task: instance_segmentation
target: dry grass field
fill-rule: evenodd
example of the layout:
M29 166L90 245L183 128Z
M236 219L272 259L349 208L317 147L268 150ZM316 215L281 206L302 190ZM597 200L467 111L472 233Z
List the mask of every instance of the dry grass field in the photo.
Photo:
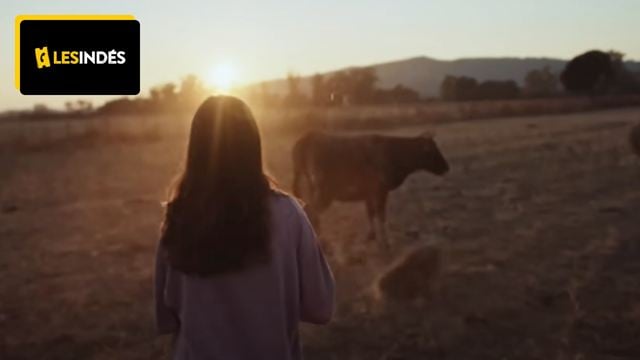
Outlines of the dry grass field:
M640 359L640 159L629 149L628 132L640 119L640 107L578 114L461 121L434 125L438 142L453 170L442 179L425 173L415 174L389 197L389 233L394 246L388 252L367 240L365 212L361 204L336 204L325 215L322 237L337 279L339 305L335 320L327 327L302 326L306 359ZM167 341L154 337L152 311L152 265L165 191L184 153L187 117L172 119L113 119L107 125L76 122L0 123L0 139L9 145L0 148L0 359L162 359ZM378 299L373 288L383 270L410 247L429 243L441 248L443 265L433 297L409 303L387 303ZM264 128L264 145L269 169L285 189L290 185L290 149L297 135ZM383 132L412 135L425 129L425 125L394 128Z

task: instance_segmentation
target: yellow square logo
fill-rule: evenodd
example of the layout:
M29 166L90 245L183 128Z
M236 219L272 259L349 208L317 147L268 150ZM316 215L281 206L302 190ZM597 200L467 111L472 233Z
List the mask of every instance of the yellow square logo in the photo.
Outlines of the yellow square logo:
M50 67L50 61L48 51L48 47L44 47L42 48L35 48L35 54L36 58L37 68L40 69L44 67Z

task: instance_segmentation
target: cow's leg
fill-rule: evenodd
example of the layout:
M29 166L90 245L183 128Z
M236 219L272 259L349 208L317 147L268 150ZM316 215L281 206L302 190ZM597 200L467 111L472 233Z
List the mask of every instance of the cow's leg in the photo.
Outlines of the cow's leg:
M367 215L369 223L369 231L367 237L370 241L376 238L376 225L375 206L375 202L370 199L365 200Z
M324 236L323 231L321 227L321 214L330 206L331 202L331 198L327 196L321 192L316 192L318 193L314 193L313 200L308 206L307 214L312 225L324 250L329 254L333 254L333 248L331 244L326 241L326 236Z
M387 234L386 213L386 208L388 192L384 192L380 192L376 198L375 205L375 210L376 218L379 230L377 238L388 248L390 244Z
M327 191L324 191L320 188L314 190L312 195L312 199L308 207L307 213L312 224L316 232L320 233L320 215L331 205L332 199L330 195Z

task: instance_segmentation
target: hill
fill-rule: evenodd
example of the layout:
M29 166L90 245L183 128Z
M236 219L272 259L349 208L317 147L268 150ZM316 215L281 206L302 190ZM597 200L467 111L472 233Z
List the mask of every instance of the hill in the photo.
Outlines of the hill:
M549 66L553 72L558 73L564 68L567 60L551 58L516 58L512 57L496 58L469 58L453 60L439 60L423 56L414 58L371 65L376 71L379 78L378 87L389 88L399 84L409 87L419 92L421 96L426 97L437 96L441 82L446 75L463 76L469 76L481 80L514 80L522 84L525 76L530 70L539 69L545 66ZM278 79L265 82L272 93L283 94L287 91L286 79ZM310 75L301 78L301 86L304 92L310 93ZM629 69L636 72L640 72L640 62L634 61L625 62ZM330 74L343 69L324 74Z

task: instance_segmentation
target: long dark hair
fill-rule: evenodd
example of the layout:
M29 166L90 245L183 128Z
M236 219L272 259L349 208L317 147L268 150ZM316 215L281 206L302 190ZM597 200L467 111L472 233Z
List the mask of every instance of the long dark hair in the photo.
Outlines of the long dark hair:
M241 270L269 259L269 217L268 198L272 182L264 173L262 160L260 135L254 118L249 108L239 99L227 96L217 96L206 99L193 116L184 170L177 180L167 205L165 218L162 228L161 242L168 262L174 268L190 275L205 276Z

